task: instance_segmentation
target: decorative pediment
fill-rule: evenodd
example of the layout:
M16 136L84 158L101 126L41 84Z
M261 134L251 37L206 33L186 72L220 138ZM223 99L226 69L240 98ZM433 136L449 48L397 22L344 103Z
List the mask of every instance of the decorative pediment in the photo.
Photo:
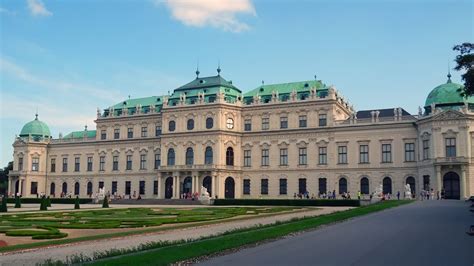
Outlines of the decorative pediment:
M271 145L271 143L267 141L262 141L261 143L260 141L260 146L266 148L270 147Z
M251 149L249 148L253 147L253 144L251 143L246 143L241 146L244 148Z
M465 114L462 113L458 111L452 110L447 110L433 116L431 119L431 120L436 121L441 121L457 119L462 119L466 117Z
M323 138L319 140L315 143L319 146L327 146L329 143L329 139Z
M290 145L289 141L285 140L281 140L278 142L278 146L285 147L286 147Z

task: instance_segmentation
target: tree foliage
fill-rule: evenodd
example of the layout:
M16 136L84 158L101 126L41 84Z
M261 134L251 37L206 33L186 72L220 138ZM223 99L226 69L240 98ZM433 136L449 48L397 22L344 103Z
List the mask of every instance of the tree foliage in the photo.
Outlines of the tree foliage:
M455 60L457 64L454 69L458 71L462 71L464 72L461 76L464 83L464 90L462 93L463 96L466 97L474 95L474 43L470 43L466 42L459 45L453 46L453 50L458 52L459 54L457 55Z

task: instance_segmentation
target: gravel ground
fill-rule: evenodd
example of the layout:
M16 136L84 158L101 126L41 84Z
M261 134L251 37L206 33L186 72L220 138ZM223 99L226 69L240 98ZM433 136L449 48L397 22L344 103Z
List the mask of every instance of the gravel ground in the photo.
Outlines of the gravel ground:
M209 236L223 233L230 230L249 227L260 224L264 225L274 223L278 221L285 221L296 218L316 216L349 209L352 207L320 207L315 210L309 210L305 212L289 213L250 219L234 221L230 221L209 225L197 226L181 229L170 230L152 233L109 239L74 243L60 246L46 247L29 250L5 253L0 253L0 265L34 265L42 262L48 259L60 260L64 260L69 256L81 253L86 256L92 256L95 252L106 251L112 249L121 249L135 247L141 244L154 241L173 241L187 239L197 239L204 236Z

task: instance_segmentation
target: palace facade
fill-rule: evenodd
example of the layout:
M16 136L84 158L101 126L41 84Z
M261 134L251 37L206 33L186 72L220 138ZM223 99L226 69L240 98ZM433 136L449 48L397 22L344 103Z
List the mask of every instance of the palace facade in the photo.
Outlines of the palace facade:
M445 191L446 198L461 199L474 195L474 98L462 98L456 90L463 87L450 79L432 90L416 116L399 107L356 111L335 88L316 80L259 86L253 90L244 93L221 76L218 68L218 76L200 77L198 70L194 80L178 88L170 95L125 100L103 110L97 109L96 130L84 130L53 138L47 125L37 117L24 126L14 142L14 168L9 175L9 193L32 197L42 194L58 197L62 194L88 197L103 188L113 194L150 198L178 198L184 193L198 192L202 186L207 188L213 198L293 198L295 193L319 194L331 191L369 194L382 184L384 193L403 193L408 183L416 196L423 190Z

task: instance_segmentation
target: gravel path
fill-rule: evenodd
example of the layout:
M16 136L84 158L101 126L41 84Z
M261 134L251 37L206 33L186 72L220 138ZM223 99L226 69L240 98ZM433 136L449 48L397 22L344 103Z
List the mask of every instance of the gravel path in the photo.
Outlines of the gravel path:
M278 221L287 221L293 218L316 216L349 209L351 207L321 207L315 210L309 210L305 212L288 213L271 216L234 221L229 221L216 224L197 226L181 229L177 229L145 234L128 236L119 238L82 242L58 246L40 248L18 252L0 253L0 265L34 265L48 259L60 260L64 260L69 256L76 254L82 254L86 256L92 256L94 252L106 251L112 249L117 249L130 248L145 243L155 241L173 241L185 239L196 239L205 236L209 236L223 233L230 230L249 227L259 224L264 225L274 223Z

